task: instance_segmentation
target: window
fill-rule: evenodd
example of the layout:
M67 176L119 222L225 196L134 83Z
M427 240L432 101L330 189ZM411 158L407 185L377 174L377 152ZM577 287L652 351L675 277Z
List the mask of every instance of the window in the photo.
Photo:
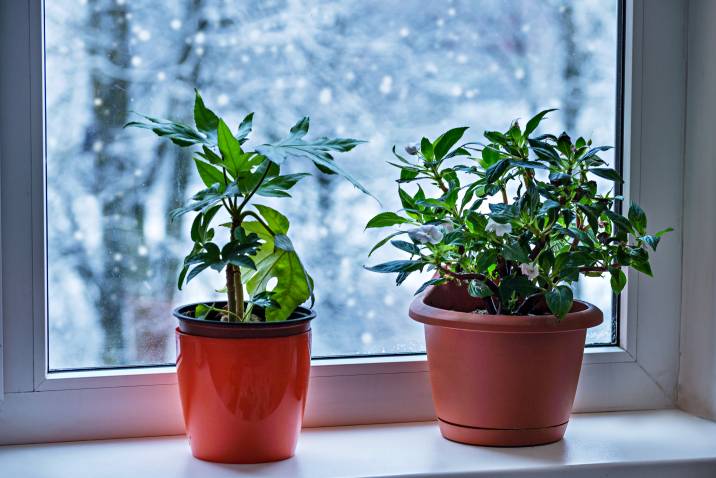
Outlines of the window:
M183 429L173 368L148 366L173 360L170 308L188 297L159 302L160 295L136 292L121 299L155 321L112 320L122 325L125 356L106 358L95 305L89 301L98 289L71 264L73 246L89 246L102 237L80 228L79 242L65 215L69 206L83 221L102 218L94 201L120 190L144 193L152 188L126 186L137 170L155 169L158 176L177 165L150 135L128 134L117 126L98 145L93 120L107 99L96 107L90 73L110 73L132 84L126 92L127 110L149 111L175 117L168 105L183 113L191 95L190 68L177 66L176 47L188 37L194 50L197 23L180 38L171 24L189 27L180 2L151 3L134 0L55 1L22 0L0 3L0 144L1 336L0 444L182 433ZM622 144L614 135L616 51L624 55L622 128L626 200L635 199L649 214L650 228L680 227L682 214L683 137L685 72L684 3L625 0L620 3L625 29L623 45L613 47L603 66L588 76L589 81L605 87L582 90L586 108L578 130L608 143ZM587 349L574 411L659 408L673 406L678 366L681 291L673 282L681 273L681 235L677 233L661 243L653 264L655 278L630 275L628 290L619 303L621 314L616 345ZM314 361L305 426L423 420L433 418L425 355L414 356L338 358ZM460 103L444 91L438 77L418 82L437 94L435 118L455 118L435 125L423 119L420 94L391 100L412 68L423 68L394 54L382 63L353 46L378 68L396 63L389 95L381 94L382 74L372 81L379 108L395 105L379 114L365 110L375 125L350 117L350 131L377 142L370 134L378 131L386 137L371 165L382 163L391 144L412 141L415 129L430 135L459 122L482 128L500 126L513 118L526 116L537 106L486 101L484 85L469 100L463 79L490 71L466 67L442 78L461 81ZM513 10L529 19L530 63L541 72L542 97L553 100L547 106L560 105L557 70L552 65L560 52L541 39L555 38L563 23L545 23L548 13L572 5L578 28L578 47L584 49L619 23L600 22L604 2L545 2L539 10L530 2L484 2L481 14L490 18L483 36L521 33L507 23ZM438 29L437 20L483 19L469 9L473 2L443 3L443 8L416 2L388 16L386 3L345 2L319 4L321 13L338 5L387 19L374 30L377 39L396 31L396 39L374 45L421 45L424 52ZM211 29L233 27L219 15L224 10L253 25L288 5L263 2L254 10L245 9L244 3L195 2L205 13L203 65L198 83L211 103L218 105L222 94L236 98L226 84L266 88L249 78L240 83L226 77L236 45L223 56L208 51ZM128 41L131 51L128 68L116 68L97 48L111 48L113 43L103 42L90 51L86 32L94 6L106 12L125 9ZM298 113L278 109L292 97L263 98L254 94L250 105L227 104L216 108L239 115L252 105L268 135L282 133ZM148 201L143 229L147 237L166 228L164 210L183 175L173 175L159 201ZM384 170L385 178L367 171L358 154L345 162L362 178L391 206L394 171ZM325 120L343 115L331 80L331 103L320 103L320 89L313 89L315 110L305 111L326 128L337 128L337 123ZM160 268L156 246L149 241L120 250L122 267L131 267L130 259L152 261L152 270ZM95 148L114 155L112 180L92 185L84 176L97 165ZM411 324L401 303L396 315L385 319L402 334L390 344L408 344ZM381 346L377 330L366 349L357 329L350 350L318 352L324 354L378 352ZM403 121L412 129L383 130L378 126L401 122L393 116L410 102L411 117ZM61 178L78 193L64 196L71 206L52 196ZM237 38L260 43L282 30L277 24L251 41L243 29ZM362 239L363 218L357 218L345 238ZM382 292L405 293L405 304L413 294L408 288L396 289L388 277ZM89 265L115 257L90 249ZM307 12L296 35L309 35L312 18ZM515 80L513 68L495 78L507 87ZM102 35L111 34L110 13L100 17ZM71 59L58 64L53 56L64 44ZM321 311L324 327L347 324ZM315 78L328 78L338 70L332 63L330 69L312 71ZM185 248L180 242L161 241L180 257ZM65 294L73 298L60 314L55 303ZM354 244L358 252L349 258L363 264L365 246ZM255 100L275 106L263 118ZM65 234L60 243L69 249L52 251L56 234ZM214 284L206 284L192 292L202 299ZM118 228L117 239L131 238L134 230ZM361 23L351 16L341 28L356 29ZM516 97L523 91L512 85L503 98ZM130 30L138 21L151 37ZM552 115L553 127L564 127L562 116ZM331 330L320 330L316 320L316 343ZM369 96L353 88L357 104ZM389 18L410 20L388 28ZM154 323L168 329L145 334ZM173 80L157 84L159 71ZM148 367L106 369L138 363ZM476 116L489 105L491 115ZM70 343L64 354L55 346ZM419 350L420 341L403 350ZM321 62L323 55L312 55L311 61ZM372 273L364 280L380 280ZM410 34L399 36L404 25Z
M504 128L513 118L527 118L543 107L560 107L548 127L588 135L601 144L614 144L617 79L617 1L418 2L342 1L285 2L105 1L65 0L46 3L46 74L49 361L51 370L170 363L174 356L172 307L215 296L223 276L206 274L178 293L174 277L184 251L190 249L185 222L169 223L168 211L183 203L197 184L188 154L142 132L121 129L135 111L190 121L192 89L196 84L212 107L237 120L249 110L256 112L257 131L276 136L303 114L312 116L318 134L349 135L370 140L343 162L389 208L397 208L396 170L387 164L391 148L419 140L418 133L436 136L453 125L473 125L471 139L480 138L483 129ZM362 229L381 206L336 178L321 176L307 180L281 207L288 210L299 251L316 281L318 319L314 324L314 355L323 356L424 352L422 326L407 319L407 306L421 281L417 276L398 289L391 278L363 270L367 253L384 233ZM577 293L610 314L612 297L605 280L581 281ZM609 320L589 333L589 343L612 343L613 322ZM380 250L374 262L395 252Z

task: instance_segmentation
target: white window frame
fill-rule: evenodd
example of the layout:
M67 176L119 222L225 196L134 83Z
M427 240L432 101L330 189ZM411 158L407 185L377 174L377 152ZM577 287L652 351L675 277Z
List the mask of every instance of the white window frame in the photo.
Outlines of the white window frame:
M42 0L35 0L0 1L0 236L2 265L0 283L0 444L175 434L184 432L173 367L84 372L47 373L45 264L44 129ZM621 323L618 346L587 348L575 406L575 412L664 408L675 406L679 354L679 333L681 300L682 208L686 66L686 2L648 2L644 0L626 0L624 135L624 157L627 201L636 200L649 214L650 228L674 227L676 231L665 238L653 260L654 279L630 272L628 289L621 301ZM430 420L434 417L425 355L322 360L314 360L304 426L316 426Z

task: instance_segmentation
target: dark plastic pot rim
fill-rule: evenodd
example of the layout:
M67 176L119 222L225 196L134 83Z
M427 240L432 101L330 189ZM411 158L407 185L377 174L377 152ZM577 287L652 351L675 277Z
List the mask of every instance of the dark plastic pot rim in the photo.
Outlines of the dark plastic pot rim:
M194 311L197 305L204 305L211 304L215 307L220 308L226 305L226 301L207 301L182 305L173 310L173 314L179 321L178 332L191 335L214 338L266 338L290 336L305 333L311 330L310 323L316 316L314 310L298 306L289 319L279 322L224 322L209 320L197 319L187 314ZM263 313L262 309L256 308L257 312Z

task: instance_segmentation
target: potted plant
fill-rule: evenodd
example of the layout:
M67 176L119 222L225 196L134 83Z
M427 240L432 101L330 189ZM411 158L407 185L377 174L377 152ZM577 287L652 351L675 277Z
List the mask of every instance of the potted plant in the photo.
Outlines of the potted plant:
M227 124L206 106L197 90L194 107L194 126L150 117L126 125L149 129L181 147L196 147L194 163L205 188L198 191L187 205L171 212L172 221L187 213L195 213L190 232L193 247L184 260L178 279L179 289L206 269L225 274L227 300L184 305L173 311L180 324L177 329L177 376L186 429L194 456L205 460L232 463L252 463L279 460L293 456L302 420L309 378L312 310L300 305L313 297L313 283L288 236L289 221L280 211L255 202L258 197L290 197L289 190L308 173L281 174L281 166L290 159L301 158L313 162L322 172L342 175L364 192L364 188L335 163L332 153L349 151L363 141L346 138L305 139L310 124L307 116L293 126L285 139L249 150L245 144L252 129L253 112L246 116L234 134ZM224 235L223 245L216 239Z
M587 302L573 299L572 285L581 275L594 276L609 274L612 291L619 293L626 285L626 266L651 276L647 246L655 250L662 235L671 229L647 235L647 217L638 204L630 204L626 218L613 209L622 196L600 192L595 177L622 184L621 176L598 156L609 147L592 147L591 141L580 137L574 141L567 135L532 135L549 110L545 110L528 121L523 130L516 121L506 132L485 131L486 142L457 145L467 128L453 128L433 141L423 138L420 144L405 148L411 158L395 153L400 174L399 183L430 183L430 190L419 185L413 194L399 186L402 212L381 212L367 223L368 229L400 225L400 229L379 242L371 252L389 242L411 257L368 267L374 272L397 273L397 285L414 271L433 270L435 275L421 286L408 312L411 318L424 324L433 398L442 434L450 440L472 444L510 446L543 444L560 440L566 429L577 386L587 329L602 323L602 312Z

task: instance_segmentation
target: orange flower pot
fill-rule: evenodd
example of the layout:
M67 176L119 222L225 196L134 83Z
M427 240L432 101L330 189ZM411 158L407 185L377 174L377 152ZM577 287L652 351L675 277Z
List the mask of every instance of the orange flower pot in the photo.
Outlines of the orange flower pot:
M574 400L580 372L587 329L602 323L602 311L585 302L575 301L572 311L560 322L553 316L518 316L484 315L471 313L480 305L480 300L470 296L464 288L442 286L429 289L412 302L409 312L410 317L424 325L433 398L441 432L445 438L462 443L492 446L521 446L545 444L560 440L565 433Z
M203 460L226 463L255 463L282 460L294 455L303 417L310 373L310 347L311 343L310 320L315 317L312 311L301 308L287 322L238 324L194 319L187 315L196 305L188 305L175 310L174 315L181 320L176 332L177 344L177 377L186 430L193 456Z

